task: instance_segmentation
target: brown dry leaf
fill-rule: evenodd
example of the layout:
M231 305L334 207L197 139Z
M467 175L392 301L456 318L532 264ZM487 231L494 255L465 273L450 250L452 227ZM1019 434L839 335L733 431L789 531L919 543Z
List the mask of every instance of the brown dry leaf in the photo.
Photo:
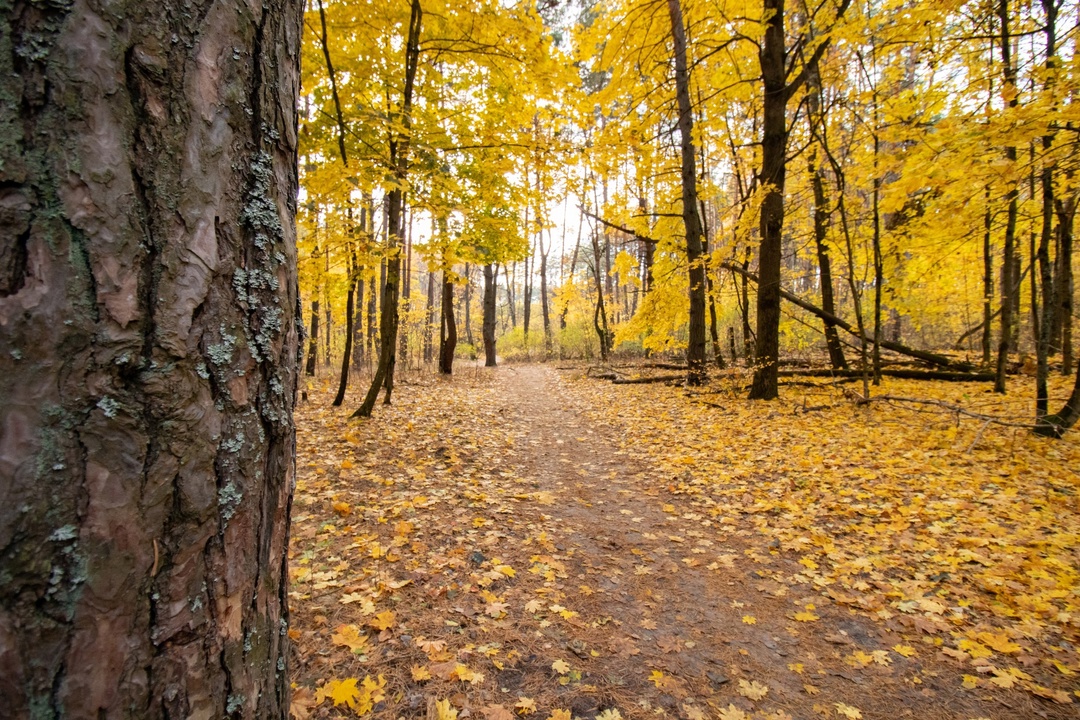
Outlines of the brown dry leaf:
M303 687L293 689L290 701L290 716L298 720L307 720L310 716L312 708L316 705L313 693L309 688Z
M502 705L488 705L481 711L485 720L514 720L514 714Z

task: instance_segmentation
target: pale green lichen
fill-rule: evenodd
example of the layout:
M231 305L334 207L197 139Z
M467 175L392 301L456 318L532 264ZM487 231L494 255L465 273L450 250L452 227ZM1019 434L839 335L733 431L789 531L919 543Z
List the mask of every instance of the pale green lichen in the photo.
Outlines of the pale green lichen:
M102 410L107 418L114 418L117 414L119 410L119 405L116 401L106 395L97 401L97 407Z
M220 489L218 495L219 505L222 518L227 521L233 517L243 497L242 489L241 491L232 480Z

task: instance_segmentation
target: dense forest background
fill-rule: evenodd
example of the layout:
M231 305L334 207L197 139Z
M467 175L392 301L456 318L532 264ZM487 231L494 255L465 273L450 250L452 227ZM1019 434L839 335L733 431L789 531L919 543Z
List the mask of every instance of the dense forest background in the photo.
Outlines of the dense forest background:
M318 0L309 4L305 24L301 135L300 276L309 340L307 373L386 370L379 351L390 336L398 369L436 362L449 373L454 357L482 357L484 336L502 358L607 358L610 352L686 356L692 382L702 380L705 366L741 361L756 368L751 396L774 398L779 357L826 357L833 369L860 368L877 377L893 351L936 370L993 372L997 390L1007 390L1007 373L1020 368L1039 376L1040 413L1047 415L1046 378L1050 372L1073 373L1073 226L1077 200L1077 4L1061 1L745 3L680 1L513 4L490 2L353 3ZM381 331L385 309L396 318L393 337Z

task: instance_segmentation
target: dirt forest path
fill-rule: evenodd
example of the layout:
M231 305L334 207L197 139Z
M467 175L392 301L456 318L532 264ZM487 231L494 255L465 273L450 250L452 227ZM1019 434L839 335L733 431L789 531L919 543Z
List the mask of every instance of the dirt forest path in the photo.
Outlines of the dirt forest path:
M528 715L543 719L688 718L968 718L1069 717L1068 709L1022 694L964 691L967 671L940 654L932 642L912 648L912 637L832 602L803 561L696 493L693 482L655 465L625 418L656 411L650 407L599 407L580 372L529 364L491 370L466 368L453 380L400 385L392 408L377 407L376 420L347 424L341 411L327 411L320 395L300 415L299 478L292 551L294 679L299 688L297 716L336 717L370 712L376 718L505 718ZM350 697L349 678L366 679Z

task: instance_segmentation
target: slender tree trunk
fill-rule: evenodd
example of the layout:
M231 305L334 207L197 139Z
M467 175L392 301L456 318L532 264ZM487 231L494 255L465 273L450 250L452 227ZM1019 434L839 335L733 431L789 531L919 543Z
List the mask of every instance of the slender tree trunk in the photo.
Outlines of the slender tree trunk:
M1061 324L1061 336L1062 370L1063 374L1070 374L1074 360L1072 342L1072 319L1074 288L1072 265L1073 243L1073 221L1076 205L1075 199L1071 198L1063 203L1059 198L1055 201L1058 224L1058 264L1060 268L1055 286L1059 294L1058 305L1058 314Z
M355 297L355 283L350 281L347 293L345 344L342 360L339 387L332 406L339 407L343 402L347 388L349 375L350 363L352 355L354 303Z
M541 246L540 271L540 283L542 316L544 336L545 350L546 354L550 355L552 348L552 335L550 317L550 311L548 297L547 268L548 252Z
M466 342L475 348L475 343L471 325L472 269L471 265L467 263L465 267L464 307L464 321Z
M523 331L523 335L526 352L528 354L528 336L530 327L532 296L533 287L532 282L532 277L534 268L530 263L530 258L533 258L535 253L535 245L533 251L524 260L523 312L522 317Z
M451 375L457 340L457 332L454 313L454 287L452 271L443 270L442 277L441 310L439 360L439 369L442 374Z
M330 298L329 278L330 262L330 253L328 245L323 254L325 263L322 284L322 292L324 301L323 306L325 317L325 324L323 330L323 334L325 350L324 359L324 366L328 368L332 365L331 361L332 339L331 335L332 323L332 310Z
M706 288L704 259L702 251L702 225L698 210L697 179L693 138L693 117L690 99L689 75L685 29L680 0L668 0L668 5L673 43L677 103L679 113L677 125L680 137L682 210L688 271L689 318L687 354L688 368L687 385L701 385L707 381L705 328Z
M601 360L607 362L610 348L610 338L604 301L603 282L601 271L602 256L598 236L598 231L594 231L591 236L593 251L593 266L597 299L594 309L594 326L599 339Z
M1001 328L994 391L1005 394L1008 356L1013 333L1014 309L1018 295L1014 277L1015 236L1018 210L1018 190L1014 184L1008 191L1006 197L1008 205L1003 251ZM1000 25L1000 49L1002 60L1004 80L1004 95L1011 107L1016 107L1016 71L1012 64L1008 0L999 0L997 12ZM1007 146L1005 150L1006 159L1013 165L1017 159L1016 146Z
M411 281L413 256L412 249L412 227L413 213L410 207L407 223L403 216L403 222L407 229L403 234L404 250L403 266L401 282L401 295L399 311L399 317L408 318L411 305ZM408 369L408 327L403 331L399 331L399 347L398 351L399 361L403 368Z
M1052 241L1054 214L1053 165L1049 157L1054 138L1052 134L1042 136L1041 141L1044 158L1040 176L1040 184L1042 204L1042 222L1039 246L1036 252L1043 290L1042 320L1036 325L1039 329L1036 339L1037 370L1036 375L1036 421L1041 423L1049 411L1048 381L1049 371L1049 357L1057 307L1052 264L1050 258L1050 246ZM1053 0L1041 0L1047 18L1044 27L1047 77L1044 87L1047 92L1051 89L1056 50L1056 23L1058 7Z
M319 301L316 299L311 301L311 318L309 338L309 346L308 350L305 370L305 374L314 377L317 363L319 328Z
M419 38L422 20L421 0L412 0L406 48L405 84L399 120L404 129L401 134L394 133L390 145L390 158L397 184L388 194L387 212L388 244L387 272L380 320L381 348L379 363L364 401L352 417L371 417L380 388L386 387L384 403L390 405L396 361L398 324L398 297L401 267L401 256L398 252L402 230L403 188L407 180L411 125L411 116L413 89L420 55Z
M990 206L990 186L987 184L985 191L986 208L984 214L983 253L983 296L982 361L984 366L989 368L991 361L992 331L992 321L994 314L992 310L993 288L992 251L991 239L992 217Z
M483 303L482 336L484 347L486 367L493 367L497 365L495 330L496 326L497 282L497 266L493 263L488 263L483 266L484 284Z
M0 237L0 421L3 448L0 475L0 715L11 718L286 718L289 705L287 548L295 446L292 413L297 386L299 309L296 267L296 119L302 3L279 0L260 5L208 3L196 14L183 2L148 3L26 2L6 3L0 69ZM220 73L208 48L225 49L244 58Z
M508 303L508 307L511 323L511 328L516 329L517 325L516 305L514 294L514 285L516 282L516 272L517 262L511 264L511 270L508 275L505 263L503 267L503 273L506 284L506 290Z
M749 315L749 294L747 277L744 273L741 278L741 323L743 343L743 354L745 363L748 367L755 360L755 350ZM750 260L750 249L747 247L742 266L743 273L748 271Z

